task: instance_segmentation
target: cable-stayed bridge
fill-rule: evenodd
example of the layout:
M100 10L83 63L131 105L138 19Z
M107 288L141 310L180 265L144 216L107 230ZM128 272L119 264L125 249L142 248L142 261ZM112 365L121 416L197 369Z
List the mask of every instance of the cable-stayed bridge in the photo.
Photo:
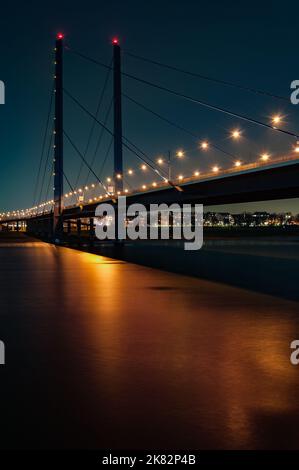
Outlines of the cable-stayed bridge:
M292 198L299 197L299 139L297 134L286 129L283 116L276 114L268 120L260 120L211 103L124 71L122 67L122 53L118 38L112 41L113 57L109 65L75 50L65 43L63 33L56 36L54 82L51 91L42 148L34 191L32 208L18 208L0 214L0 223L20 227L20 224L32 233L46 235L57 238L57 234L70 230L72 220L79 224L86 219L92 233L94 229L95 208L102 202L116 203L119 196L126 196L128 203L140 202L146 205L153 203L199 203L210 205ZM169 96L236 119L241 123L255 126L288 138L291 142L284 152L275 156L265 151L258 153L249 162L238 156L213 140L203 139L193 131L177 122L175 117L169 118L124 92L121 84L125 80L141 85ZM198 167L198 157L192 170L177 169L179 162L184 161L188 150L178 149L158 157L151 156L123 134L124 113L122 108L124 99L155 118L188 136L196 145L197 150L203 155L219 153L226 157L225 165L212 163L204 169ZM90 111L68 88L64 80L64 57L66 53L103 69L106 75L95 113ZM131 58L165 70L203 80L286 103L289 99L262 90L202 75L159 62L125 51ZM65 124L69 117L65 112L65 99L72 103L92 122L85 149L81 150ZM65 165L64 152L65 144L80 161L80 166L76 179L72 180ZM245 138L242 126L231 129L228 138L237 145ZM95 168L104 134L110 139L106 151L101 153L101 168L99 172ZM113 88L113 94L106 112L102 113L102 105L109 83ZM100 130L93 157L89 159L92 137ZM105 174L105 166L111 158L112 152L113 174ZM135 158L135 164L128 165L124 156L124 150ZM113 126L109 128L108 119L113 111ZM88 171L87 177L83 178L83 168Z

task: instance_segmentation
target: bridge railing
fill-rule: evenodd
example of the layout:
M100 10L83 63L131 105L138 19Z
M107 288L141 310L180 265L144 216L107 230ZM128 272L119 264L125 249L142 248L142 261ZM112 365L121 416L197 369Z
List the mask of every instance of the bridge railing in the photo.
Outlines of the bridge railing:
M243 164L225 169L215 166L211 171L205 172L198 172L191 176L177 177L171 182L179 186L189 183L238 174L253 170L261 170L274 167L278 165L286 164L299 161L299 155L289 155L277 158L274 160L260 161L251 163ZM65 195L63 200L65 208L70 209L81 205L86 206L94 203L98 203L104 200L108 200L114 195L101 194L102 186L98 183L93 183L87 187L76 190ZM53 201L48 201L35 208L8 212L0 215L0 222L19 220L24 220L39 216L50 214L53 210ZM130 189L126 189L120 194L125 195L139 194L164 189L169 187L167 180L150 184L144 184L137 188Z

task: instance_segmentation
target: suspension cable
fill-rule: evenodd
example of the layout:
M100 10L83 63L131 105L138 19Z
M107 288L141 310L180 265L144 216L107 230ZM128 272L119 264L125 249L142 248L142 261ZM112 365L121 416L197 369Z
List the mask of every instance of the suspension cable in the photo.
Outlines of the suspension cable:
M95 119L97 123L105 129L108 133L114 137L114 133L105 125L100 121L86 108L70 93L65 89L64 88L64 92L83 110L93 119ZM123 140L123 146L133 153L134 154L141 160L145 163L156 173L166 182L171 186L173 186L160 172L157 168L147 161L141 156L125 142ZM131 142L126 138L124 138L129 144L134 146L137 150L137 147ZM149 157L143 152L142 152L144 156L149 159Z
M249 117L226 109L221 107L216 106L202 100L200 100L184 94L168 88L149 81L124 72L121 74L126 77L147 85L176 96L216 111L244 120L253 124L257 125L294 137L298 139L299 138L298 134L276 127L255 119ZM73 49L72 52L87 60L92 62L100 66L108 68L105 64L101 62L87 56L81 53L76 52L75 53Z
M88 163L83 155L66 132L65 129L63 132L69 142L76 152L84 162L85 164L90 170L97 180L103 187L106 193L106 194L110 196L110 194L105 185L102 181L93 170Z
M101 166L100 172L100 176L102 176L102 173L104 168L109 155L113 142L114 139L112 135L111 137L108 148L107 149L104 159Z
M100 110L103 102L104 96L107 86L111 70L109 69L108 69L106 74L105 79L99 98L96 110L95 116L98 116ZM96 123L97 122L93 121L92 124L89 134L87 144L83 155L86 159L90 145ZM79 171L76 179L75 186L76 187L80 178L83 166L83 161L81 161L81 163ZM112 63L112 61L111 60L110 67ZM88 177L90 173L91 172L89 172Z
M126 73L124 73L125 76L139 82L176 96L200 105L207 108L232 116L263 127L294 137L298 139L298 135L290 131L285 130L277 127L249 117L226 109L209 103L192 97L168 88L140 78L134 76Z
M51 170L50 173L48 181L46 194L45 201L46 202L48 201L48 197L51 181L53 176L54 166L54 162L52 162ZM45 212L45 208L43 211L43 215Z
M47 138L50 119L52 107L54 92L54 83L53 85L50 92L50 98L48 108L46 123L45 130L43 138L42 149L41 153L40 158L37 176L34 190L33 201L33 206L35 206L36 199L39 183L40 176L44 154L46 146L46 142Z
M50 151L52 147L53 135L53 133L52 132L49 142L47 156L44 167L42 182L40 190L39 197L37 205L38 206L40 205L42 197L42 195L44 184L48 163L50 156Z
M157 112L149 108L128 95L124 93L121 94L127 99L148 112L154 115L160 119L166 122L172 126L186 133L194 138L195 138L197 142L199 139L198 135L197 135L193 132L163 116ZM235 159L237 157L236 156L216 145L212 143L209 143L210 146L227 155Z
M174 66L167 64L154 60L132 53L125 49L125 54L136 59L171 70L208 81L239 89L244 91L251 92L257 94L262 95L289 102L289 98L271 93L264 90L256 89L251 87L245 86L229 81L223 80L193 72Z
M64 178L65 178L72 192L74 192L74 189L71 183L70 182L70 181L64 171L63 172Z
M92 160L90 164L91 167L93 167L96 157L98 150L101 144L105 128L101 127L101 131L97 142ZM112 107L113 102L113 98L112 98L104 119L104 125L106 125L108 121L109 117ZM90 171L89 171L85 181L85 184L87 184L90 175ZM93 120L94 124L96 124L96 122L97 121Z

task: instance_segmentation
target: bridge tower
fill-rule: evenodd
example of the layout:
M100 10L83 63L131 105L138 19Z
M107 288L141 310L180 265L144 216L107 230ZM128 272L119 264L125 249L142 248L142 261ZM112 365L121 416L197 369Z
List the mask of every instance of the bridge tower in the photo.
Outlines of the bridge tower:
M55 239L60 240L62 236L63 230L62 212L63 210L63 173L64 175L63 166L63 44L64 34L58 33L56 37L55 58L55 107L54 130L54 208L53 233Z
M119 42L117 38L112 39L113 49L113 75L114 97L114 180L115 192L123 192L123 166L122 131L122 111L121 88L121 52Z

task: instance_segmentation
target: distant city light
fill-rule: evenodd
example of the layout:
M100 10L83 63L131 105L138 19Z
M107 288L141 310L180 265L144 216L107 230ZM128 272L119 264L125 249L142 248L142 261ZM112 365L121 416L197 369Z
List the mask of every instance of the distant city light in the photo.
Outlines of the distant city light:
M269 154L265 153L261 155L261 159L264 161L265 161L269 160L270 156Z
M200 172L199 171L195 171L194 174L194 176L199 176Z
M295 144L294 151L297 153L299 153L299 141L296 141L296 146Z
M241 165L241 163L238 159L235 163L236 168L237 167L240 167Z
M180 149L177 153L177 157L181 158L184 157L184 152L181 150Z
M219 167L217 165L212 168L213 172L217 173L219 171Z
M116 175L117 179L121 179L122 177L122 175L120 174L118 174Z
M147 167L144 163L142 166L141 164L141 168L143 171L147 170Z
M183 180L183 175L179 175L178 178L180 181Z
M158 164L161 165L163 164L163 159L162 158L158 158L157 161Z
M132 175L133 174L133 170L131 169L129 169L128 172L129 175Z
M61 40L62 39L64 38L64 34L62 33L58 33L57 35L57 39Z
M119 39L116 37L115 36L112 40L112 44L114 45L118 45L119 43Z
M109 177L107 177L107 182L111 182L111 178Z

